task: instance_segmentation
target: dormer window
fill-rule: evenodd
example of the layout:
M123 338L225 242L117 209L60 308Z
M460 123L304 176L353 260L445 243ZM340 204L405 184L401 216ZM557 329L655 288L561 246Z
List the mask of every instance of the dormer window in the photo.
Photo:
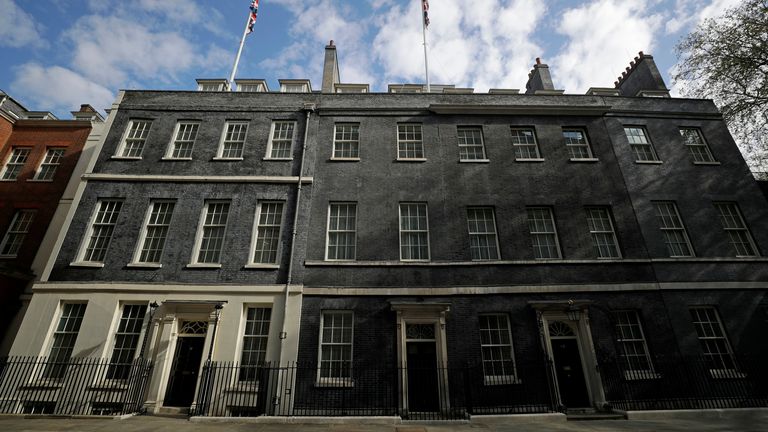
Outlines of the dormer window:
M311 85L309 80L279 80L280 84L280 91L283 93L307 93L311 92Z
M268 90L265 80L235 80L236 84L236 88L238 92L267 92Z
M227 81L222 79L208 79L204 80L199 78L197 81L198 87L198 91L206 92L210 92L223 91L227 89Z
M341 84L337 83L334 87L336 93L369 93L369 84Z

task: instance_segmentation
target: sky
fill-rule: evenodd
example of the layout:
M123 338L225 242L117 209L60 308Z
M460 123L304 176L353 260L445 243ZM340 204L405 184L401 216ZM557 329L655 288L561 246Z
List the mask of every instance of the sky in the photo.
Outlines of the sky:
M197 78L228 78L248 16L248 0L0 0L0 88L31 110L52 111L63 119L85 102L102 111L110 107L120 89L195 90ZM431 0L427 35L431 83L474 88L477 93L493 88L525 88L528 73L538 56L550 67L555 87L577 95L592 87L610 87L639 50L652 55L674 96L681 92L671 79L677 58L673 46L700 22L738 4L740 0ZM254 32L247 36L237 78L266 79L271 89L279 89L277 79L310 79L315 90L320 87L324 46L333 39L338 49L341 82L370 84L371 91L385 91L389 83L425 83L420 0L261 0Z

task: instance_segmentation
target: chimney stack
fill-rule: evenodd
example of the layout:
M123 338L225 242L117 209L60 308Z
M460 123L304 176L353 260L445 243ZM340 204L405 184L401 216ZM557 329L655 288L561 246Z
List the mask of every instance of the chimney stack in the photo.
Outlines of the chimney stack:
M325 55L322 80L321 93L335 93L335 84L340 83L339 70L336 48L332 39L325 48Z
M555 90L551 77L548 65L542 63L540 58L537 57L532 69L528 76L529 78L526 84L526 90L525 94L562 94L563 90Z
M661 75L651 55L647 55L640 51L638 56L636 56L614 84L616 89L618 89L621 96L646 96L669 97L669 92Z

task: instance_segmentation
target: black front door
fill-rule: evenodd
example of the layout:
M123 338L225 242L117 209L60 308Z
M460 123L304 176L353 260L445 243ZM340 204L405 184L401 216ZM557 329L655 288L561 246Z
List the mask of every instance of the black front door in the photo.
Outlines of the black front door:
M559 389L561 398L564 405L569 408L586 407L590 406L581 360L576 339L553 339L551 342Z
M435 412L439 410L438 380L436 343L433 341L406 341L407 357L408 397L408 408L410 412Z
M169 382L164 404L166 406L183 407L187 407L191 406L194 396L195 388L197 381L205 338L199 337L179 337L177 344Z

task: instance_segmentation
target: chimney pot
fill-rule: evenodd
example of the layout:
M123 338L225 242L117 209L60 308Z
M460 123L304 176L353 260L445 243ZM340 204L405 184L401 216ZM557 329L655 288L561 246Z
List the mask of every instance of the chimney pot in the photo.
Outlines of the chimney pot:
M334 46L334 40L330 40L329 44L330 46Z
M630 72L632 70L628 67L626 67L625 70L626 72Z
M537 65L541 64L541 60L538 56L536 59L536 63Z
M639 57L642 57L640 58L644 57L644 55L643 51L639 51Z

